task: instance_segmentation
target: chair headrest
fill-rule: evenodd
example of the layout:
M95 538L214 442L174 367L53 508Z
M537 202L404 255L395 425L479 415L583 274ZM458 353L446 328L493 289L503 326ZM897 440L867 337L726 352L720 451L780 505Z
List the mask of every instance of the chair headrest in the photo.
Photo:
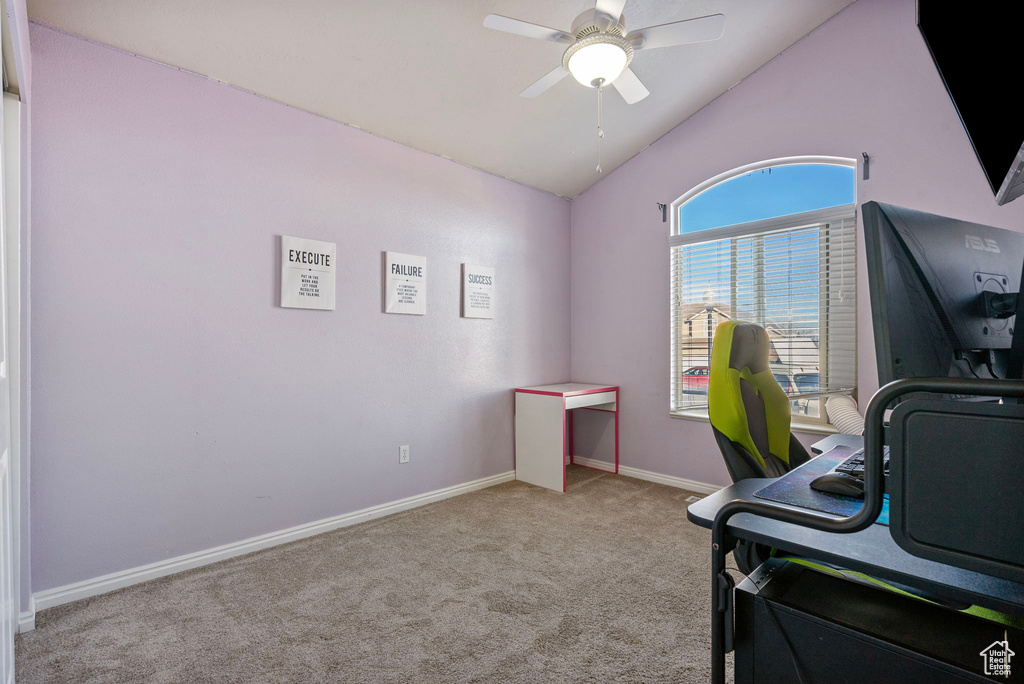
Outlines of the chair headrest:
M748 368L753 375L769 369L769 355L770 347L768 335L764 328L752 323L739 323L734 327L730 352L730 367L737 370Z

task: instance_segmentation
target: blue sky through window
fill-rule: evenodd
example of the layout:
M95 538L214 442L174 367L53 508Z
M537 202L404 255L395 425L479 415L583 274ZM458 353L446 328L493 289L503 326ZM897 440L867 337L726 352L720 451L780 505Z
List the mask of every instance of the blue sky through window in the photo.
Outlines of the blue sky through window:
M855 171L853 167L823 164L798 164L759 170L723 182L694 197L679 209L679 221L680 233L691 233L708 229L854 203Z

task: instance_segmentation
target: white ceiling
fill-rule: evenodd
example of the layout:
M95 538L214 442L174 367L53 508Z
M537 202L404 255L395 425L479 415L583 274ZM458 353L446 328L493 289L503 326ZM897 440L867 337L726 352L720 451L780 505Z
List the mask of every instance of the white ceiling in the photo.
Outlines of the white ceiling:
M143 56L201 74L379 135L571 199L602 178L595 172L597 93L567 78L536 99L522 99L518 93L560 63L564 46L489 30L481 22L492 12L567 31L576 15L593 7L593 0L364 0L360 2L330 0L28 0L31 18ZM720 12L726 15L725 35L719 41L638 52L631 66L652 94L637 104L627 106L611 87L605 92L602 155L605 175L836 14L853 0L627 0L624 12L628 30Z

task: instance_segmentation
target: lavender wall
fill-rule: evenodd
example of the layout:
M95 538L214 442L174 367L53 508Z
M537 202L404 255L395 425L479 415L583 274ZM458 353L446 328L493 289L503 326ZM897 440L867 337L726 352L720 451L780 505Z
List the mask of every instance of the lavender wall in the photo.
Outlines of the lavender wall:
M251 95L33 25L32 381L32 591L39 591L512 469L511 386L568 380L585 380L622 386L621 460L624 465L716 484L729 479L706 423L668 417L669 325L667 226L654 208L714 175L755 161L804 154L872 157L871 180L858 183L858 202L875 199L1013 229L1024 228L1024 200L997 208L915 25L913 0L861 0L580 196L571 206L561 200ZM338 310L332 314L275 307L276 237L283 232L339 243ZM429 263L429 314L424 318L380 314L380 252L386 249L426 255ZM494 322L458 318L458 274L461 261L498 266L500 313ZM877 387L864 264L860 255L859 360L862 398ZM399 444L412 444L412 464L397 465Z
M33 25L32 446L32 590L39 591L507 471L514 467L512 387L569 379L569 202L207 80ZM283 233L338 243L337 311L325 313L276 307L277 236ZM428 260L428 314L424 317L381 314L381 250L425 255ZM459 318L461 262L496 266L498 316L492 321ZM411 464L398 465L398 446L411 444Z
M669 270L666 223L662 223L656 202L669 203L708 178L752 162L796 155L830 155L859 159L863 151L871 156L870 180L858 183L858 202L876 200L1017 230L1024 230L1024 199L998 208L915 24L915 0L860 0L576 199L572 204L572 378L614 383L622 386L621 461L626 466L722 485L730 481L707 423L669 417ZM865 402L878 386L861 237L858 291L858 358L861 401Z

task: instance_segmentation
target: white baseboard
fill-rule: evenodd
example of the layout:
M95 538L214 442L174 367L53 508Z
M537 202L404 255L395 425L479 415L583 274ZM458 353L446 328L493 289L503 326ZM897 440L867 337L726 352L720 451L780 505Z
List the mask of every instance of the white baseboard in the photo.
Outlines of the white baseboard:
M724 487L715 485L678 477L665 475L627 466L620 466L619 474L626 476L679 488L704 494L713 494Z
M614 474L615 467L614 463L583 457L576 456L572 458L575 464L609 472Z
M665 475L632 467L620 465L618 474L625 476L675 487L704 494L709 494L719 491L723 487L678 477ZM572 459L576 464L610 472L614 472L614 463L576 456Z
M30 607L28 611L20 612L18 618L17 633L23 633L31 631L35 629L36 606L35 605L35 599L30 597L29 605Z
M452 497L504 483L515 479L515 471L508 472L445 488L318 521L181 556L34 593L31 623L34 627L35 611L94 596L125 587L300 539L407 510Z
M515 480L515 470L500 474L318 521L181 556L34 593L30 602L31 609L19 615L18 633L34 630L36 612L56 606L242 555L421 506L438 501ZM648 481L706 494L716 492L722 487L621 465L618 474ZM614 471L614 464L584 457L574 457L576 463L607 471Z

